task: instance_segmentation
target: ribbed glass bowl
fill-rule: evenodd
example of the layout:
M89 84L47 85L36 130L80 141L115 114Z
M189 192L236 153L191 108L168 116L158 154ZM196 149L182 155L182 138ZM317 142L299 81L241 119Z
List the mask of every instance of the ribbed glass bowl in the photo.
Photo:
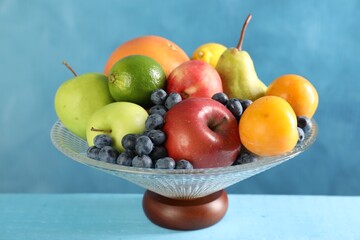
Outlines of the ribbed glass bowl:
M214 168L186 170L173 170L153 169L137 168L124 166L102 162L88 158L86 154L88 146L87 142L77 137L67 130L60 121L55 122L51 130L51 141L58 150L68 157L83 164L122 178L127 180L144 188L157 193L166 197L177 199L189 199L202 197L226 188L245 179L269 169L294 157L304 151L313 144L316 139L318 128L316 122L312 120L313 126L312 131L307 134L303 142L291 151L285 154L271 157L258 157L256 162L249 163L233 166Z

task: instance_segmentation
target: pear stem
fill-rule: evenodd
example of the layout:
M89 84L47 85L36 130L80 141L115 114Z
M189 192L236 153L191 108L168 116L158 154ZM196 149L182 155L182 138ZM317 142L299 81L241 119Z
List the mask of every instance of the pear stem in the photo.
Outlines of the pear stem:
M62 64L63 64L72 72L75 77L77 76L76 72L72 69L70 65L65 61L63 61Z
M240 52L242 49L243 40L244 38L246 29L252 17L252 16L250 13L244 23L241 33L239 41L237 45L237 48Z
M99 132L110 133L113 131L111 129L109 130L95 129L97 128L91 127L91 131Z

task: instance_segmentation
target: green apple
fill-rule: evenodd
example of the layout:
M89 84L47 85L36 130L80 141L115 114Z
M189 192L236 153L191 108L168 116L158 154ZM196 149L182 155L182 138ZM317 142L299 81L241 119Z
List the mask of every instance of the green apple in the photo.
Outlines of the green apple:
M114 102L103 107L97 110L91 117L88 122L86 132L87 140L89 147L94 145L93 141L95 137L100 134L107 134L111 136L113 140L113 146L119 151L125 151L121 143L122 138L127 134L131 133L136 134L140 134L144 132L145 128L145 122L148 116L147 111L142 107L134 103L126 102Z
M100 108L114 101L111 96L108 87L107 78L105 75L98 73L89 73L77 76L73 71L75 77L63 83L58 89L55 96L55 110L58 117L67 129L80 138L86 139L86 126L91 115Z

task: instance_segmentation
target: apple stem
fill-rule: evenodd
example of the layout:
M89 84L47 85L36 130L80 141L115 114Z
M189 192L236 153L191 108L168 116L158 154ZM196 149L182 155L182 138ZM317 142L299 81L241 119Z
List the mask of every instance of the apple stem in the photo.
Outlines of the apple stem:
M182 99L186 99L189 98L190 95L189 94L185 92L181 92L180 94L182 98Z
M244 23L241 33L239 41L237 45L237 48L240 52L242 49L243 40L244 38L246 29L252 17L252 16L250 13Z
M217 127L221 125L228 120L226 117L223 117L220 122L210 122L208 125L208 126L211 130L215 131Z
M99 132L110 133L113 131L111 129L109 130L96 129L93 127L91 127L91 131Z
M75 77L77 76L76 72L72 69L70 65L65 61L63 61L62 64L63 64L72 72Z

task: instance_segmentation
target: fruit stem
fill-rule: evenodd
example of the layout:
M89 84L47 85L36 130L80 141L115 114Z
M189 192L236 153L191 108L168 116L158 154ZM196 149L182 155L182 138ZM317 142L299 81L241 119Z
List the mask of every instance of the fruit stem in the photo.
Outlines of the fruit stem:
M218 122L213 121L208 124L208 126L211 130L216 131L217 127L222 125L222 124L228 120L226 117L224 117Z
M250 13L244 23L241 33L239 41L237 45L237 48L240 52L242 49L242 45L245 34L246 29L252 17L252 16Z
M63 61L62 64L64 64L74 75L76 78L77 74L76 73L66 61Z
M114 83L116 80L116 78L114 74L112 74L108 77L108 81L111 83Z
M96 129L93 127L91 127L91 131L99 132L110 133L113 131L111 129L109 130Z

